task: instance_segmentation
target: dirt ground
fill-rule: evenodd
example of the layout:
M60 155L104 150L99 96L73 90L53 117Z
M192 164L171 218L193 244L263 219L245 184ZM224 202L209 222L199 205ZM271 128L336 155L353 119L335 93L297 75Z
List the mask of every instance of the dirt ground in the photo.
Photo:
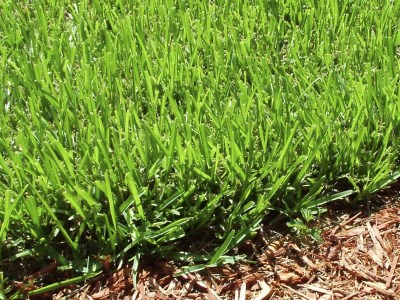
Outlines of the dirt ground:
M399 266L400 244L400 181L389 189L383 191L371 198L368 207L360 205L358 211L355 207L339 208L335 205L329 207L328 212L316 226L322 229L323 243L318 245L289 233L282 234L271 228L264 227L253 240L245 243L237 250L240 254L245 254L251 263L244 263L207 269L197 273L175 276L180 269L171 262L160 261L145 265L140 271L136 288L134 288L130 268L126 267L115 272L108 276L103 276L88 282L82 286L72 286L51 296L52 299L91 299L95 300L116 299L231 299L239 300L252 299L322 299L400 299L400 270Z

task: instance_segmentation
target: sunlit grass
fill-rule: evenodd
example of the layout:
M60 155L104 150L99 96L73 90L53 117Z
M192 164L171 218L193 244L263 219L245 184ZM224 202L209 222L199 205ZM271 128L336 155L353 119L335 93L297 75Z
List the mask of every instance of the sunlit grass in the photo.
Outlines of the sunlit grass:
M324 203L345 199L356 203L399 178L400 106L399 80L400 40L400 2L351 0L318 2L310 1L127 1L5 1L0 4L0 136L0 266L6 266L17 258L54 259L62 266L89 278L102 267L93 256L111 255L113 263L133 261L136 267L143 255L168 256L198 268L232 261L229 250L252 235L262 220L273 221L270 212L275 211L291 226L318 239L318 234L304 226L322 213ZM181 247L180 241L207 231L213 246L202 253L191 253Z

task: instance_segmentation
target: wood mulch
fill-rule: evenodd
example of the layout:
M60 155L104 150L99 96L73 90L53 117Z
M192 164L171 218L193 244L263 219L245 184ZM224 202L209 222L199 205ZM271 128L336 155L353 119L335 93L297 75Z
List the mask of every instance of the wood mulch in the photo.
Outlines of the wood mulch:
M246 254L251 263L239 263L235 265L210 268L197 273L175 276L179 270L172 262L162 261L150 263L141 269L136 287L134 288L130 268L121 269L106 277L93 281L89 281L86 285L62 290L57 295L53 295L53 299L91 299L95 300L116 299L233 299L237 300L254 299L343 299L400 299L400 270L399 266L400 244L400 206L399 199L400 183L396 187L380 193L376 196L379 202L386 203L378 208L371 207L371 213L367 213L368 209L356 212L354 208L338 213L335 207L331 207L331 217L324 218L324 224L318 224L322 230L323 243L318 245L308 243L303 239L298 239L292 234L280 235L270 229L263 228L254 240L245 243L237 250L241 254Z

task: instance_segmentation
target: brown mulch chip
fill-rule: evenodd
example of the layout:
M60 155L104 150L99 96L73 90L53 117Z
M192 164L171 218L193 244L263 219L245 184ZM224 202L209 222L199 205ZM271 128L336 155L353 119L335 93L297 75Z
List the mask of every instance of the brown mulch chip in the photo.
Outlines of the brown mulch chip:
M201 272L175 276L180 270L172 262L164 261L154 262L143 267L137 277L138 284L134 287L130 268L121 269L108 276L74 289L66 289L53 296L53 299L91 299L95 300L116 299L233 299L241 300L250 299L319 299L323 300L334 299L400 299L400 271L399 267L400 243L400 203L394 201L394 195L390 195L391 201L368 216L364 212L342 213L333 212L322 232L323 243L318 245L306 243L289 234L283 236L267 229L261 230L254 240L246 242L237 249L238 253L245 254L252 263L241 263L205 269Z

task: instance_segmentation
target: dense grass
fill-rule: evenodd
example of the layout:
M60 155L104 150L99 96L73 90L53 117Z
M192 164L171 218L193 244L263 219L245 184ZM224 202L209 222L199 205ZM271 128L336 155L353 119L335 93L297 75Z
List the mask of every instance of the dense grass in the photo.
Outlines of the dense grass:
M111 255L113 262L133 261L136 267L144 254L170 257L191 264L215 265L232 261L229 250L252 235L262 221L275 221L283 216L294 229L313 234L304 224L318 217L327 202L344 199L356 203L399 177L400 116L399 67L400 53L400 2L384 0L267 1L233 0L198 1L68 1L42 0L20 1L3 0L0 5L0 123L0 264L7 279L13 261L56 259L61 266L89 277L102 268L95 256ZM181 242L205 236L211 248L195 254Z

